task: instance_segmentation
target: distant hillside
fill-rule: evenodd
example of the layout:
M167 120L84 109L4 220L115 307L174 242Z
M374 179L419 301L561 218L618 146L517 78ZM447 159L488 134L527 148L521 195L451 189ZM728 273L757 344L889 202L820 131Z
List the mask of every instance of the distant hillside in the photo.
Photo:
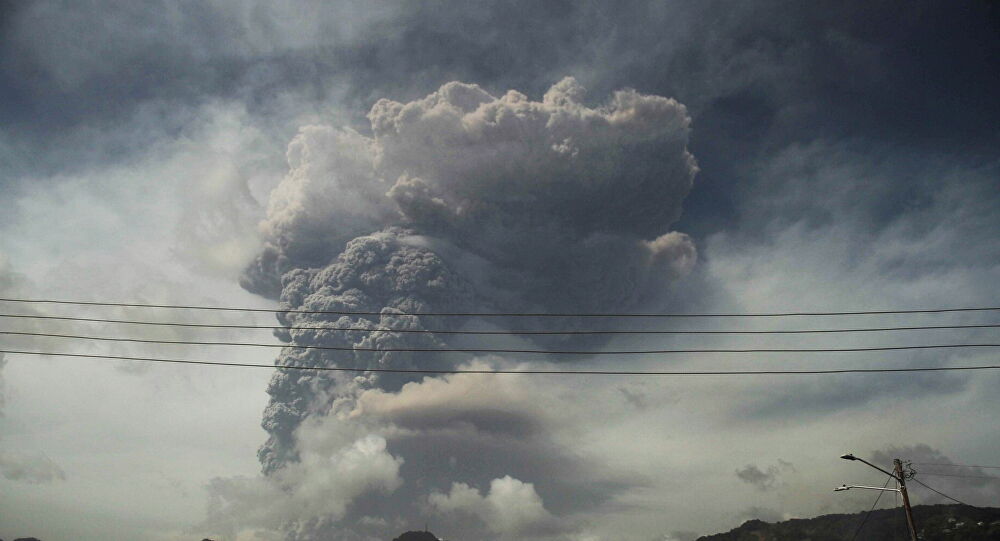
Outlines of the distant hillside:
M864 516L863 512L855 514L835 514L806 519L796 519L772 524L757 520L748 521L730 532L701 537L697 541L841 541L850 540ZM925 541L1000 541L1000 508L977 509L959 505L926 505L913 507L919 538ZM909 541L903 511L899 508L878 510L871 514L856 541Z
M409 531L392 540L395 541L440 541L434 534L424 531Z

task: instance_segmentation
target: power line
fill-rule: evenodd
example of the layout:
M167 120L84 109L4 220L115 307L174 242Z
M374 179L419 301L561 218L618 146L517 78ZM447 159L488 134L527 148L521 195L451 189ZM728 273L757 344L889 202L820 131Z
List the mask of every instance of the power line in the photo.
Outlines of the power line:
M1000 477L984 476L959 475L955 474L947 474L924 472L918 472L922 475L941 477L961 478L976 479L983 479L995 481L1000 481Z
M101 341L208 346L239 346L346 351L393 352L475 353L545 354L550 355L635 355L658 354L738 353L835 353L938 349L993 347L1000 347L1000 343L910 345L845 348L733 348L633 350L609 350L605 351L490 348L425 348L413 347L387 348L356 346L330 346L287 344L269 344L257 343L148 339L94 336L10 331L0 331L0 335L28 336Z
M991 466L971 465L967 465L947 463L927 463L911 462L911 464L919 465L924 466L937 466L960 467L972 468L991 469L1000 469L1000 466Z
M863 328L771 330L553 330L442 330L420 329L399 329L382 327L370 328L315 326L297 326L221 324L171 322L161 322L134 320L17 314L0 314L0 318L12 318L88 322L157 326L232 329L293 330L316 330L358 332L383 332L458 335L700 335L725 335L729 334L752 335L844 333L958 329L1000 328L1000 324L942 325L926 326L906 326Z
M771 317L816 316L871 315L945 313L1000 311L1000 307L958 307L953 308L894 310L874 310L810 312L734 313L538 313L460 312L416 312L402 313L396 315L435 316L496 317L607 317L640 318L676 317L680 318L695 317ZM353 315L387 315L382 312L338 310L299 310L260 308L247 308L187 305L56 300L52 299L34 299L0 298L0 302L94 306L149 308L279 313Z
M884 491L879 491L874 502L872 506L869 510L865 515L852 536L851 541L855 540L864 526L868 520L870 516L875 509ZM882 488L885 489L888 485L892 477L888 477L886 481Z
M277 365L257 363L234 363L217 361L177 359L56 352L48 352L13 350L0 350L0 354L26 355L136 361L141 362L202 365L234 367L345 372L401 373L406 374L467 374L554 375L634 376L740 376L763 375L816 375L958 371L989 370L1000 369L1000 365L960 366L909 368L837 369L815 370L771 370L749 371L662 371L540 370L536 369L522 370L448 369L404 369L341 367L314 367L298 365Z
M927 485L915 477L910 478L919 484L932 491L942 496L958 503L966 506L975 508L979 508L979 507L968 504L950 496L939 491Z

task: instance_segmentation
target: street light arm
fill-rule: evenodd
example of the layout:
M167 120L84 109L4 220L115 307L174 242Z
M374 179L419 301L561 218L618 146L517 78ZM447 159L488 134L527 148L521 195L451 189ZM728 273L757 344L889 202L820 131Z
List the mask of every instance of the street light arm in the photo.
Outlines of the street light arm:
M853 488L874 490L883 491L887 491L902 492L897 488L891 488L879 487L856 485L842 485L842 486L835 488L834 491L843 491L848 490Z
M848 454L841 456L842 459L862 462L867 465L899 481L900 479L896 474L883 469L869 462L862 458L857 457L852 454Z
M899 479L896 474L883 469L863 459L855 457L856 459L892 477L898 481Z

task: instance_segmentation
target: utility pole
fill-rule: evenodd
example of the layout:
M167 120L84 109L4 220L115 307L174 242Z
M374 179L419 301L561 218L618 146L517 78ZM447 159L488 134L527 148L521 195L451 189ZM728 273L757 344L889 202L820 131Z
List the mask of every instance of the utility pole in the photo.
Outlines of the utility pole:
M912 541L918 541L915 525L905 483L905 476L902 463L899 458L894 459L895 476L899 484L900 492L904 506L908 527Z
M874 487L849 485L843 485L834 490L837 491L848 490L852 488L857 488L877 490L886 490L897 491L901 494L910 535L911 541L919 541L917 535L915 525L905 484L905 475L902 462L898 457L893 460L894 466L894 472L887 471L863 459L848 453L839 458L851 461L859 461L895 479L898 485L898 489L889 489Z

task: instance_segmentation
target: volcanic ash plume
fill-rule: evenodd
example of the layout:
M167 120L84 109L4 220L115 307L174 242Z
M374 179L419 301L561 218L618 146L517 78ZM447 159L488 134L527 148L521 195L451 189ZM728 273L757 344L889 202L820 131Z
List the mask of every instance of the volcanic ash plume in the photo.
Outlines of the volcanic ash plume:
M496 98L477 86L452 81L425 98L407 104L381 99L370 110L371 138L349 129L315 126L303 127L288 148L289 173L272 194L262 227L265 247L243 277L244 288L280 300L284 308L295 310L365 312L378 315L286 314L279 337L293 344L338 347L343 351L284 349L276 364L378 368L451 368L470 361L469 356L367 350L447 347L460 341L448 334L353 331L348 329L442 330L526 326L539 322L404 315L415 312L621 311L633 307L693 267L697 253L687 235L670 231L698 168L686 148L690 121L684 106L673 100L626 90L615 92L605 104L595 108L583 104L584 90L573 78L565 78L534 102L515 90ZM279 368L267 392L272 396L262 424L271 436L259 453L266 476L277 479L302 466L302 428L316 420L361 426L387 441L385 449L401 467L399 483L380 481L381 493L403 494L440 509L459 510L458 501L475 492L479 518L511 516L489 506L503 501L504 490L559 492L541 480L524 479L531 471L512 472L484 466L476 478L457 478L432 464L434 453L421 453L418 440L453 422L476 425L480 435L498 430L551 457L560 452L534 428L512 429L511 425L536 427L524 410L511 411L500 394L493 405L478 404L464 416L454 408L428 413L419 426L402 429L400 419L376 415L358 405L363 393L420 393L435 389L402 376L317 374ZM382 513L408 516L403 503ZM503 535L500 526L486 524L485 535ZM534 516L551 518L540 502ZM526 449L522 458L530 469L532 450ZM485 420L485 411L508 417ZM465 337L478 345L496 343ZM351 514L345 507L333 519Z

